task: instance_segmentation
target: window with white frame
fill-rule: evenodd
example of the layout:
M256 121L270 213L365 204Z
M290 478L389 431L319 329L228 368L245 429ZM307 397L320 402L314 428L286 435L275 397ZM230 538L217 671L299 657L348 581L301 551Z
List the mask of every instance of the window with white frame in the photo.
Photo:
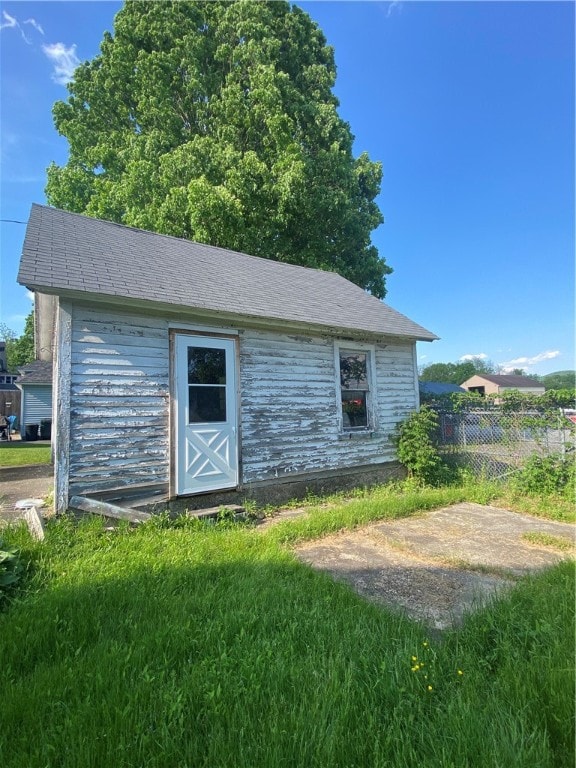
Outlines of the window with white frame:
M351 347L337 347L337 363L339 372L340 396L342 425L343 431L365 431L373 428L371 395L372 391L372 350L367 347L357 348Z

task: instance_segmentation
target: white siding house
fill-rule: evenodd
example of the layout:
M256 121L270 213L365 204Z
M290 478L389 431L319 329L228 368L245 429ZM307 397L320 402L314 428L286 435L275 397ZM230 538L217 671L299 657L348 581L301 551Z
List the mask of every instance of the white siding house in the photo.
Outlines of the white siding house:
M39 437L49 439L51 435L52 407L52 366L51 362L37 361L21 368L21 373L15 385L21 390L21 405L19 419L22 439L35 440Z
M396 424L418 405L415 341L436 339L434 335L338 275L275 262L35 205L31 213L18 281L35 291L58 297L55 333L56 508L64 510L71 495L93 496L157 491L161 498L197 501L201 495L227 492L255 496L261 488L347 476L385 477L397 469L390 436Z

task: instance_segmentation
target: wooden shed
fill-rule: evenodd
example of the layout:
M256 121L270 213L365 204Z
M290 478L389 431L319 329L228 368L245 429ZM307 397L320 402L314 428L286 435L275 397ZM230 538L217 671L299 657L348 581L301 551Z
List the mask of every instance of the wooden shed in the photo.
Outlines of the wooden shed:
M335 273L304 268L132 228L34 204L28 224L18 281L36 292L57 297L55 332L55 498L58 511L65 509L72 494L111 498L116 493L155 493L164 500L188 496L191 506L200 495L236 491L247 496L282 485L314 487L318 483L373 481L392 475L398 468L390 438L396 424L418 406L416 340L431 341L438 337ZM38 316L38 325L52 321Z

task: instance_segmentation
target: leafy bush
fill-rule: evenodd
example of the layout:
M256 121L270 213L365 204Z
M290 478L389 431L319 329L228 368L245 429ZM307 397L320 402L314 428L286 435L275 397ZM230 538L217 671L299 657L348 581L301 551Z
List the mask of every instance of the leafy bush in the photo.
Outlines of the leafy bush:
M393 441L396 447L398 459L407 469L409 477L413 477L427 484L436 486L448 481L450 477L450 470L441 457L438 449L439 435L439 416L430 406L422 405L419 411L414 412L403 422L397 426Z
M22 567L17 549L6 545L0 538L0 605L11 589L17 584L20 579L22 571Z
M554 419L558 418L560 408L576 408L576 391L572 389L549 390L542 394L527 393L517 390L512 390L497 394L482 395L474 392L458 392L439 395L421 395L421 402L435 406L438 410L460 412L476 409L489 410L506 413L514 413L530 411L548 415Z
M559 494L574 498L576 487L576 467L573 459L567 458L557 454L544 457L534 455L529 458L514 478L513 483L516 490L529 495L548 495Z
M503 412L534 411L541 413L546 413L552 416L558 416L558 408L574 408L576 404L575 399L575 392L572 388L562 390L552 390L540 395L532 393L526 393L516 390L511 390L494 397L500 400Z

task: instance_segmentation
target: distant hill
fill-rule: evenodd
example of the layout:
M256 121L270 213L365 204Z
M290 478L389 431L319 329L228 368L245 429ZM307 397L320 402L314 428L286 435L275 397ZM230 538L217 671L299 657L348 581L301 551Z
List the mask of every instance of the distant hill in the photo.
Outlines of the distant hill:
M540 380L547 390L570 389L574 389L576 386L576 371L572 370L565 370L552 373L539 377Z

